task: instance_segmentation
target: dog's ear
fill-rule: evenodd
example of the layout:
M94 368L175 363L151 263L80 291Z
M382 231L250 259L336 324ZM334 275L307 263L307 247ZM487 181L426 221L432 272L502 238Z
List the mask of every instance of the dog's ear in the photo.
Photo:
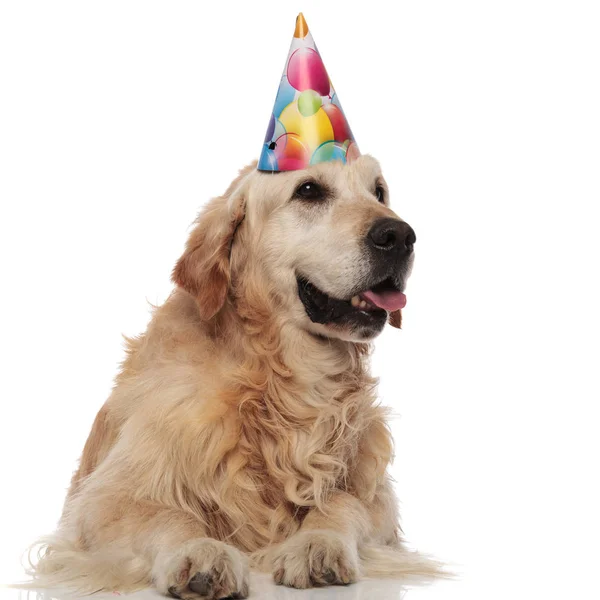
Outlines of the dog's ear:
M390 313L388 319L389 324L394 327L399 329L401 328L402 320L402 315L401 310L397 310Z
M230 252L234 234L245 215L245 200L242 185L232 191L233 184L225 195L211 200L198 217L196 226L190 235L184 252L174 268L172 275L172 281L196 298L201 317L206 321L215 316L224 305L230 280Z

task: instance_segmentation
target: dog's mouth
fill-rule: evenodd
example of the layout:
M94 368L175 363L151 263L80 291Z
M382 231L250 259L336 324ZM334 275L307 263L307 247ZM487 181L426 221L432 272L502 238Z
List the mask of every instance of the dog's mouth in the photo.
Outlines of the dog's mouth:
M318 288L305 277L297 276L299 296L309 317L313 322L322 324L351 321L366 325L374 322L385 321L389 312L400 310L406 305L406 297L402 290L402 285L388 277L367 289L354 295L347 299L340 299L330 296Z

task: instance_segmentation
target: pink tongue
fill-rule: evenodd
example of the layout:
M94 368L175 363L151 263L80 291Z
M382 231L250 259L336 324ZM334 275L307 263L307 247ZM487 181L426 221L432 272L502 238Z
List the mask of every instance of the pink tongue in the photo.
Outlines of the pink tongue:
M401 309L405 307L407 300L405 294L399 291L386 291L379 293L370 290L362 292L361 296L378 307L388 311L393 311Z

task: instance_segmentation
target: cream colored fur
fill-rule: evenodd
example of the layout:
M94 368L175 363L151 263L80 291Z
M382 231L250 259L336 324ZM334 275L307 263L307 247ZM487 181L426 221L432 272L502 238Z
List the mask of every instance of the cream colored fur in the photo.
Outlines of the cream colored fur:
M298 297L295 272L307 273L319 287L341 298L366 269L360 250L362 237L374 219L395 214L372 196L375 182L385 184L375 160L365 156L351 165L325 164L310 168L310 175L326 183L336 197L326 205L310 207L289 199L307 173L261 174L251 164L232 184L225 195L207 204L173 273L177 288L163 306L156 309L146 333L128 341L128 353L112 394L96 418L71 485L57 532L45 542L31 572L35 585L68 585L87 592L103 589L127 590L152 584L163 593L186 598L247 597L249 565L272 572L276 582L296 587L353 582L363 575L400 577L408 574L427 575L437 573L438 565L404 549L400 541L396 498L386 472L392 457L392 442L384 409L375 401L375 381L368 373L369 347L357 333L310 322Z

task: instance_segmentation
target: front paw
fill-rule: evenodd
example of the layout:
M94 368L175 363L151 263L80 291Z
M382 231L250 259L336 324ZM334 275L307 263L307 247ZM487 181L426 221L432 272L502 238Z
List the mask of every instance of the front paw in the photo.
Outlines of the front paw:
M345 585L357 581L359 573L359 564L356 544L350 539L334 531L328 530L312 530L298 533L294 535L277 549L273 562L273 572L275 583L302 589L315 586L332 585Z
M222 542L207 537L190 541L171 552L162 552L157 556L153 570L153 578L156 588L164 594L183 600L196 600L201 599L214 600L226 598L244 599L248 597L249 589L249 571L246 557L237 549Z

